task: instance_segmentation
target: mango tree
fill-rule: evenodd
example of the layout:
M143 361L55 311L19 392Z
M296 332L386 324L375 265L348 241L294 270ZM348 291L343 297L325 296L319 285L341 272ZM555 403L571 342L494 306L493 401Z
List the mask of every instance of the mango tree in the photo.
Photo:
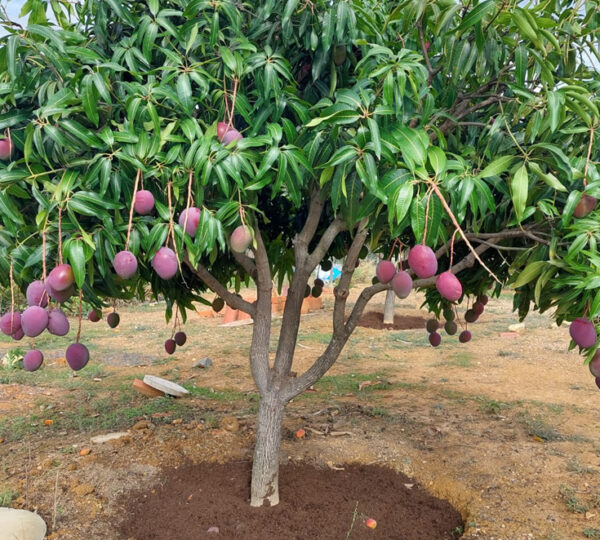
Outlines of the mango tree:
M255 506L278 503L278 455L285 404L319 380L336 361L373 295L392 289L403 298L415 287L424 291L428 309L445 317L448 335L462 325L461 342L470 340L467 322L476 320L488 297L510 283L515 289L514 306L522 319L531 308L552 313L558 323L580 319L570 328L588 363L596 356L596 321L600 313L597 198L600 194L597 139L599 78L598 27L600 19L597 3L486 1L256 0L100 0L79 2L28 0L24 9L27 27L3 18L0 58L0 128L6 132L0 146L0 279L4 287L24 290L37 281L24 329L14 300L0 327L15 338L33 334L48 324L39 310L50 295L50 304L89 302L98 309L117 298L143 297L149 285L153 295L167 300L167 318L217 297L254 318L249 364L260 395L250 501ZM304 373L292 374L302 304L317 265L328 266L334 258L343 260L342 274L335 289L331 341ZM384 256L376 280L349 303L350 284L357 261L368 250ZM274 359L270 361L271 295L288 280L290 284ZM76 370L86 363L85 336L78 336L69 362ZM235 294L252 279L258 300L250 302ZM479 297L461 320L455 307ZM432 322L430 342L437 347L443 339Z

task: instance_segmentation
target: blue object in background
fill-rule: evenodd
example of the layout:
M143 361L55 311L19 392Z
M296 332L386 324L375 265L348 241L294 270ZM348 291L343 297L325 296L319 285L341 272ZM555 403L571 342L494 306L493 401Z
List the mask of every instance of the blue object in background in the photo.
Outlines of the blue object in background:
M331 283L335 281L340 277L341 273L342 265L334 265L331 270L326 271L322 270L319 265L317 272L317 277L322 280L326 283Z

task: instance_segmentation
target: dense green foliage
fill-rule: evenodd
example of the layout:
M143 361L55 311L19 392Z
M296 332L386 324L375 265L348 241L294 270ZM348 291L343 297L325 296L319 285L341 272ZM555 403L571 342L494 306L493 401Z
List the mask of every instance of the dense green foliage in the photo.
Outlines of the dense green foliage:
M589 140L598 123L598 29L600 18L597 2L543 1L519 7L517 2L322 0L251 0L243 3L226 0L88 0L78 4L54 0L50 3L60 27L52 29L46 21L46 1L28 0L29 26L22 29L5 21L0 56L0 129L9 128L16 147L13 160L0 167L0 279L6 287L10 260L20 287L41 276L41 231L47 231L48 264L57 259L59 207L62 214L63 249L87 301L97 305L106 297L126 297L142 292L144 284L185 306L206 288L183 264L181 276L164 282L151 271L150 258L165 243L169 230L168 182L172 182L174 219L187 206L189 173L193 173L193 200L203 210L196 238L184 237L178 224L174 228L179 253L187 252L192 265L200 260L223 284L248 279L227 248L228 234L243 221L262 231L273 275L281 282L294 266L293 238L303 225L311 193L319 188L328 202L318 230L323 231L336 214L343 216L349 231L340 234L329 250L330 257L343 258L357 223L367 217L370 249L387 254L396 236L407 246L422 241L428 197L427 243L434 249L449 241L455 230L438 197L430 194L430 181L439 185L463 229L474 235L527 228L532 234L511 238L488 236L499 248L490 248L481 256L500 278L518 286L514 304L523 317L532 304L541 311L554 306L558 320L600 316L599 210L580 220L572 216L587 179L586 193L600 198L597 144ZM131 195L138 169L158 202L156 216L134 216L130 247L141 263L136 277L123 283L112 271L112 258L125 244ZM245 137L227 148L216 139L216 123L223 120L236 88L234 125ZM481 293L494 281L479 265L458 274L467 293ZM455 261L469 253L465 245L457 241ZM441 298L433 289L427 298L436 310ZM441 257L440 271L448 268L448 256Z

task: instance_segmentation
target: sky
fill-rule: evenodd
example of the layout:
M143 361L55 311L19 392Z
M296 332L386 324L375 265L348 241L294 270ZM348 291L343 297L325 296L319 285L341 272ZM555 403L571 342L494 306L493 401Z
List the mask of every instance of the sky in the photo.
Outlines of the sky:
M14 21L21 22L18 17L21 10L26 0L1 0L0 3L4 6L7 11L9 18Z

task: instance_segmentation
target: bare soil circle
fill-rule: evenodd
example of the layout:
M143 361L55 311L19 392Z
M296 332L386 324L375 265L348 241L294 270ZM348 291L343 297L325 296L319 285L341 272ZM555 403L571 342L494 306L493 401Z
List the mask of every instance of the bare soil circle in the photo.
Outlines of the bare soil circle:
M427 319L421 316L407 315L395 315L393 324L383 324L383 313L381 312L370 311L362 315L357 326L378 330L384 329L389 330L425 329Z
M162 470L162 477L153 489L127 495L121 503L126 520L119 528L123 537L138 540L166 539L193 540L204 537L252 540L306 540L318 538L322 540L337 540L345 538L428 539L449 539L459 537L463 524L461 514L446 501L434 497L419 485L404 475L383 467L357 464L344 465L340 470L318 468L308 464L287 464L280 467L280 503L275 507L252 508L248 503L251 463L243 461L220 464L203 463ZM368 528L365 521L370 518L376 519L376 529Z

